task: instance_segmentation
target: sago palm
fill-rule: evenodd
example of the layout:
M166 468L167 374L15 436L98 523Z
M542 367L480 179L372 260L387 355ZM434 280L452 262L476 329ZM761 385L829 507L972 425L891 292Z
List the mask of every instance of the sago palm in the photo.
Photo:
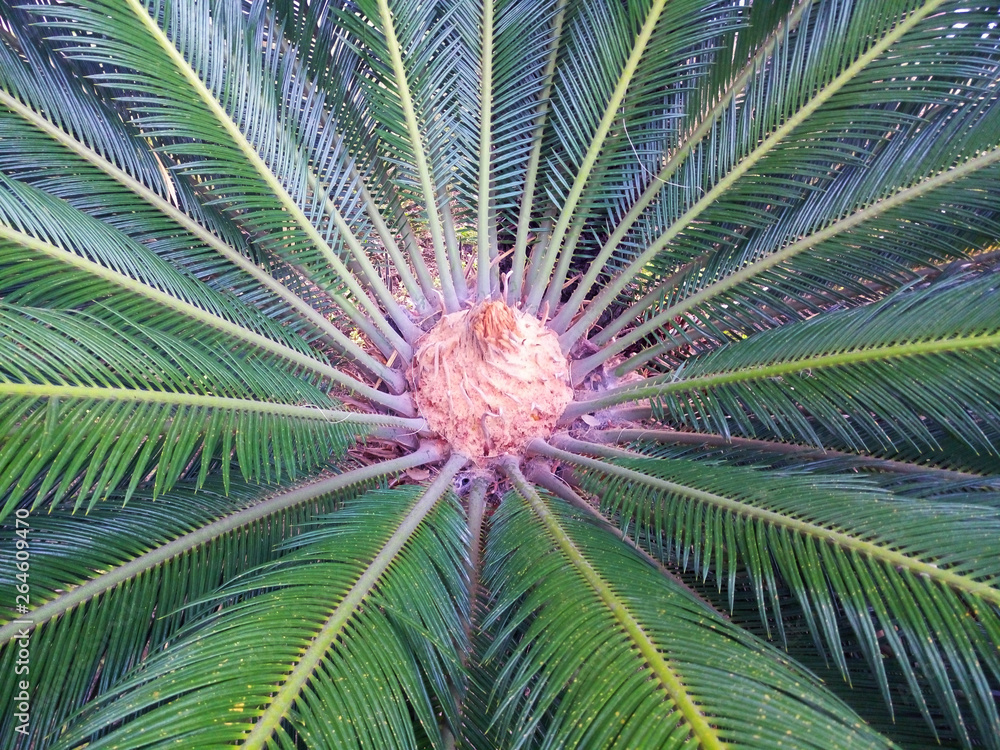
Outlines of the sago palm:
M0 699L3 748L837 748L1000 747L1000 276L1000 9L948 0L157 0L0 1L0 555Z

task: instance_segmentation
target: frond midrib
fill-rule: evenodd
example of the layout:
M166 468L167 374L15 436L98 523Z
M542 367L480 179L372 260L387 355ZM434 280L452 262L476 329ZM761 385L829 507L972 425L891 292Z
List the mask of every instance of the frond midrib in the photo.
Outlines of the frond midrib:
M167 56L187 83L192 88L278 200L281 205L324 257L361 305L372 317L373 322L399 352L407 359L412 353L410 345L387 323L380 311L343 262L329 246L315 227L235 123L163 31L136 0L126 0L134 15ZM334 212L335 222L346 238L353 236L339 212Z
M453 454L436 478L398 525L392 535L342 599L296 663L295 667L275 690L270 703L258 719L242 746L248 750L260 750L269 745L274 731L286 717L313 674L320 666L325 655L355 612L372 591L406 544L451 485L452 478L469 461L463 455Z
M648 378L638 383L611 389L594 398L571 403L564 413L564 419L571 419L596 410L623 403L659 398L668 394L776 378L799 373L805 373L847 366L890 361L915 357L951 354L961 352L1000 347L1000 332L965 335L895 344L874 345L845 351L804 356L780 362L757 365L707 375L695 376L688 379L678 379L674 373Z
M747 173L812 114L843 88L871 63L887 51L901 38L947 0L931 0L919 8L878 41L783 123L706 193L628 265L628 269L620 274L597 295L584 313L560 338L565 351L585 334L601 314L626 287L636 273L646 265L739 179Z
M585 452L612 457L631 459L641 459L646 457L631 452L592 444L558 435L546 443L540 440L533 441L529 448L536 453L601 473L619 476L667 493L675 493L735 514L831 544L844 550L865 556L886 565L908 570L912 574L930 579L941 585L966 593L996 605L1000 605L1000 590L971 578L909 556L883 545L781 513L764 509L710 492L654 477L628 468L580 455Z
M374 374L388 381L398 382L398 375L381 364L353 342L319 312L278 281L266 273L251 261L148 187L122 170L98 152L79 141L51 122L4 91L0 91L0 102L42 132L141 198L147 203L178 224L264 286L292 307L307 320L332 339L341 350L347 353Z
M418 431L426 429L426 422L421 418L409 418L383 414L327 409L314 406L172 391L135 389L106 386L82 386L48 383L21 383L0 381L0 397L134 402L186 407L217 409L245 412L264 413L292 418L333 423L349 423L361 425L376 425Z
M759 365L710 375L698 376L685 380L673 380L670 374L653 379L656 395L665 395L672 392L703 388L708 388L735 383L774 378L797 373L872 362L887 362L895 359L951 353L985 348L1000 347L1000 332L989 334L977 334L896 344L866 347L855 350L802 357L782 362ZM648 393L642 388L645 395L638 398L652 395L652 390Z
M244 509L206 524L198 529L166 543L73 588L29 612L25 617L30 618L31 628L35 628L127 581L133 579L173 558L193 550L239 528L319 497L349 488L377 478L435 461L441 457L439 449L431 447L422 449L403 457L364 467L280 493ZM10 622L0 628L0 646L17 636L20 626Z
M477 221L478 269L477 291L480 299L488 299L491 294L491 279L498 272L490 257L496 253L490 245L491 185L493 84L494 26L494 0L482 0L482 12L480 92L480 121L478 199Z
M207 325L251 346L268 352L326 378L377 403L402 413L412 410L406 398L385 393L354 379L337 369L257 333L246 329L199 307L55 245L6 226L0 224L0 239L5 239L82 270L89 275L99 278L127 291L142 296L179 313L190 319Z
M691 733L705 750L723 750L726 746L689 694L679 675L632 614L628 605L612 588L593 567L521 472L516 461L508 458L503 464L504 470L520 495L528 504L544 526L550 537L612 614L683 716Z
M987 476L975 473L884 458L828 448L817 448L813 445L806 445L789 442L781 442L703 432L684 432L670 429L654 428L606 428L589 430L581 437L598 443L617 444L647 441L707 446L745 448L795 456L799 458L846 458L876 469L902 474L930 474L956 481L989 480Z
M427 161L416 110L414 105L402 56L403 52L397 37L391 10L387 0L378 0L377 4L391 66L397 87L397 91L415 161L415 165L423 197L435 256L444 304L448 312L454 312L460 309L459 295L464 291L456 288L455 277L461 268L460 259L456 257L450 246L446 250L443 232L443 222L438 207L430 167Z

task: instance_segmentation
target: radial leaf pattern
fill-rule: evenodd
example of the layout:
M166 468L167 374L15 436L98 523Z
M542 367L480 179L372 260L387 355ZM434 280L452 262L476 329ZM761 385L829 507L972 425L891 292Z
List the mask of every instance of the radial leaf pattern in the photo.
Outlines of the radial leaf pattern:
M16 748L629 748L1000 748L1000 9L946 0L0 0L0 609L1 704L0 746Z

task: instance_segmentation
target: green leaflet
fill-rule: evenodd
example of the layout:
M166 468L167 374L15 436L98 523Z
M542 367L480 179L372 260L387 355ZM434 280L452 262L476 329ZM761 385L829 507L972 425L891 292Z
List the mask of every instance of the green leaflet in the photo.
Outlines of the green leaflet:
M691 357L672 374L646 379L570 407L570 415L602 405L651 398L658 418L718 433L769 437L858 450L896 449L899 444L910 443L927 454L937 449L933 430L939 428L978 451L994 453L1000 420L997 352L1000 347L1000 320L995 279L988 275L982 279L947 280L922 290L902 292L880 303L788 324L702 356Z
M632 551L567 510L560 501L528 490L529 499L509 495L496 515L487 548L486 585L505 583L487 620L496 639L487 657L498 664L499 677L493 693L493 739L498 747L621 747L626 748L721 747L886 747L890 744L867 730L845 706L764 643L750 639L689 600L689 594L665 579ZM771 734L764 726L794 713L804 721L794 735ZM668 689L644 653L645 642L658 654L675 682ZM705 723L695 730L676 703L681 696L692 701Z
M228 350L218 341L201 342L150 328L98 309L95 315L0 305L0 392L5 398L0 427L6 439L0 447L0 492L8 497L3 511L8 513L35 482L36 503L48 501L54 505L68 495L87 508L129 477L127 498L143 476L156 469L154 492L166 490L185 473L193 473L192 459L198 455L199 477L204 481L211 462L235 457L244 477L264 481L296 476L339 453L369 428L362 425L370 416L337 411L338 403L279 363L259 358L250 372L241 372L248 353ZM392 423L390 416L376 422Z
M693 571L704 580L711 572L720 587L727 580L731 606L737 572L749 573L762 619L772 607L779 637L784 635L779 601L775 594L778 577L793 590L817 643L845 673L847 668L835 611L843 608L860 649L879 678L884 698L889 696L880 649L886 647L898 659L911 689L923 701L937 701L959 733L967 732L959 704L965 704L981 727L1000 726L993 699L985 685L1000 674L993 639L1000 625L1000 593L998 589L1000 521L996 508L898 498L848 478L808 476L771 476L764 472L679 460L637 458L619 461L625 469L617 470L592 459L570 459L588 471L587 488L601 498L603 509L657 554ZM930 682L922 697L918 682ZM992 736L986 728L981 739L989 743Z
M378 555L420 499L415 489L373 492L349 502L277 562L238 582L227 594L251 593L219 613L192 621L174 644L114 691L117 695L56 747L74 747L98 725L126 718L126 727L86 746L111 746L120 738L143 732L151 747L173 745L178 737L208 749L244 738L292 667L343 596L374 563ZM442 568L429 564L430 559L461 559L462 520L453 503L425 506L420 526L410 531L385 568L370 582L364 598L351 605L336 645L327 644L318 667L275 729L277 741L285 743L292 728L322 733L314 740L339 748L375 742L384 747L415 747L417 740L406 706L412 707L418 718L417 731L434 738L438 731L430 701L451 700L446 688L454 666L447 656L461 630L459 605L452 605L452 596L460 596L460 567ZM213 680L220 663L237 667L227 679ZM421 585L423 604L411 598L416 584ZM270 644L265 652L256 647L263 639ZM378 710L375 722L366 705Z

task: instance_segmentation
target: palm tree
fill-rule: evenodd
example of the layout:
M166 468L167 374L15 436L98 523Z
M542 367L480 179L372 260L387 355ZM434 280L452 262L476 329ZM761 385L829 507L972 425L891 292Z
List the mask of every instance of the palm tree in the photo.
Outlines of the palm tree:
M21 748L773 748L1000 747L1000 257L1000 9L950 0L208 0L0 0L0 553L2 746Z

